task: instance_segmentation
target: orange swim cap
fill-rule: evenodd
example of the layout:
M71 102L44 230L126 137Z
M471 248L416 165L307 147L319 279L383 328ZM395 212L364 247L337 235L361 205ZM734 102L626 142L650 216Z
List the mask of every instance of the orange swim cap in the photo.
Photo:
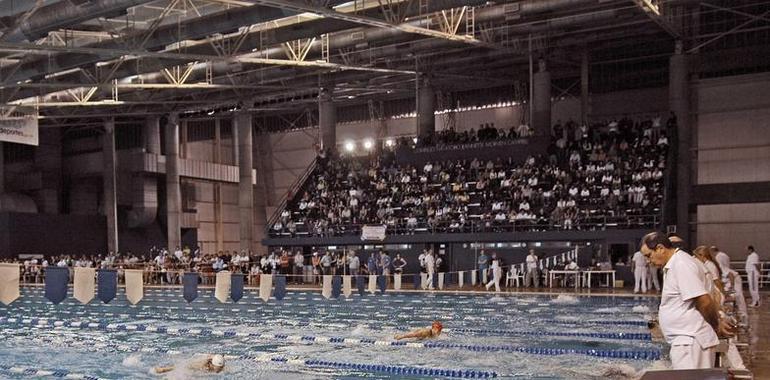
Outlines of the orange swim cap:
M435 328L439 330L440 332L443 328L443 326L441 322L439 321L434 321L432 324L432 328Z

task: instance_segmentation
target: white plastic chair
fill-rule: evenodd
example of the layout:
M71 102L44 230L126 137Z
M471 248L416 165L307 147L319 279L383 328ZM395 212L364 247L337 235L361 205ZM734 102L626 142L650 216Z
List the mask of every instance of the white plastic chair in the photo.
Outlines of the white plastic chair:
M506 287L511 287L512 283L516 283L515 284L516 287L520 287L521 281L523 281L523 275L519 274L518 270L514 266L507 272L506 277Z

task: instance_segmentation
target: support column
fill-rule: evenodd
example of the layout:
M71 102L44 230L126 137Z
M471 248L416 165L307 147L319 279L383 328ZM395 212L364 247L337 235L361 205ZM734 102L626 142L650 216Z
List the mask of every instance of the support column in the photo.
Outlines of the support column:
M4 183L5 185L4 178L4 142L0 142L0 194L4 194Z
M550 136L551 132L551 76L547 69L545 59L540 59L538 63L538 72L533 75L533 127L535 135L540 136Z
M116 158L114 132L115 125L114 118L107 118L104 124L104 133L102 136L103 158L103 173L104 211L107 222L107 243L109 252L116 252L119 250L118 237L118 226L116 196Z
M214 163L220 164L222 163L221 158L221 130L220 119L216 117L215 122L215 134L213 150Z
M692 185L691 178L692 163L690 150L691 146L691 134L689 98L689 84L688 57L682 50L681 42L677 42L677 52L671 56L669 64L669 99L670 109L677 117L676 138L676 187L677 233L689 246L694 244L690 239L689 212L689 198Z
M429 78L421 76L419 84L417 96L418 99L417 104L417 134L420 139L431 136L435 133L435 93Z
M319 128L320 130L322 149L336 149L336 132L337 116L336 107L333 101L333 86L330 85L321 89L319 96Z
M239 158L238 162L239 166L239 209L240 231L240 249L247 252L252 249L253 243L254 213L253 170L253 150L252 117L250 113L246 112L242 112L235 115L234 120L234 131L237 129Z
M177 246L181 246L181 230L180 226L181 210L181 196L179 172L179 119L178 114L173 113L169 115L165 128L166 162L166 191L167 223L167 244L169 252L173 252Z
M151 116L146 119L146 122L144 128L144 143L145 151L148 153L160 155L161 153L160 126L160 116Z
M590 69L588 52L583 50L581 58L581 122L587 125L588 121L588 114L590 113L589 106L589 75Z

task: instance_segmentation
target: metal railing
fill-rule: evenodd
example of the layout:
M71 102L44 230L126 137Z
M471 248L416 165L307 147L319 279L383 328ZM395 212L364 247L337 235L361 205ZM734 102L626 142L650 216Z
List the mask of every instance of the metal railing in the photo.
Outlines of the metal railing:
M386 234L392 235L430 234L441 233L499 233L522 232L551 231L568 231L572 230L587 231L619 229L654 228L660 225L661 216L657 214L650 215L612 216L592 216L580 221L570 224L555 224L543 219L517 221L513 223L509 221L491 221L488 225L487 221L474 220L461 225L455 225L455 221L442 221L430 224L424 221L411 225L402 220L394 224L387 224ZM308 226L298 222L298 228L293 232L284 227L280 230L271 229L268 235L272 237L332 237L360 235L363 224L347 223L340 223L328 226L327 231L317 231L314 226Z
M283 196L272 216L268 220L266 226L273 226L280 216L281 212L286 208L287 204L291 201L290 197L294 197L298 194L298 190L304 185L307 179L316 169L318 161L317 157L316 157L301 176L296 179Z

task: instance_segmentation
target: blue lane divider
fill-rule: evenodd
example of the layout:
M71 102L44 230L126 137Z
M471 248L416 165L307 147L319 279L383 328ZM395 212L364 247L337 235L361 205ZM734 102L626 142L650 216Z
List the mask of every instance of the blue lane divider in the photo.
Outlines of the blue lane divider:
M260 362L266 362L283 365L301 365L313 368L327 368L352 370L368 372L383 373L402 376L433 376L455 378L494 378L498 376L496 372L470 369L446 369L404 366L400 366L379 364L364 364L311 359L298 359L281 356L267 355L254 356L244 355L236 357L225 357L231 359L237 359L254 360Z
M30 377L44 377L65 378L72 379L95 380L101 380L103 379L93 376L74 373L68 370L62 369L47 369L16 366L0 364L0 372L3 372L12 376L18 376L20 375Z
M652 340L651 334L647 333L603 332L605 333L582 332L564 332L542 331L527 331L479 329L456 328L453 328L444 330L450 333L460 332L513 336L525 335L540 336L557 336L580 337L585 337L609 339L632 340L643 340L648 341Z
M111 331L147 332L185 336L205 336L246 337L259 340L321 343L359 345L396 346L415 348L432 348L459 349L477 352L516 352L541 355L555 355L576 354L601 357L646 360L656 360L660 358L660 350L635 350L629 351L615 350L540 348L509 346L495 346L433 342L419 342L385 341L368 338L352 338L290 335L284 334L267 334L238 332L234 330L224 330L189 328L179 328L142 324L129 325L125 324L110 323L105 321L97 322L68 321L56 320L51 321L43 318L33 318L23 319L1 317L0 323L27 325L38 327L62 327Z
M583 337L605 339L631 340L652 341L651 334L645 333L617 332L604 332L600 333L590 332L571 332L551 331L529 330L502 330L480 329L454 328L448 328L443 330L449 334L458 333L467 333L491 335L504 336L541 336L564 337ZM77 312L62 310L55 313L84 317L111 317L128 318L133 316L145 318L162 318L165 320L175 320L196 321L200 319L198 316L192 317L176 317L164 316L143 312L133 314L101 312L95 311L85 311ZM311 323L298 322L291 324L293 326L307 326ZM251 326L263 326L262 322L255 324L246 322L245 324ZM27 308L25 311L32 311ZM40 314L35 317L41 317Z

